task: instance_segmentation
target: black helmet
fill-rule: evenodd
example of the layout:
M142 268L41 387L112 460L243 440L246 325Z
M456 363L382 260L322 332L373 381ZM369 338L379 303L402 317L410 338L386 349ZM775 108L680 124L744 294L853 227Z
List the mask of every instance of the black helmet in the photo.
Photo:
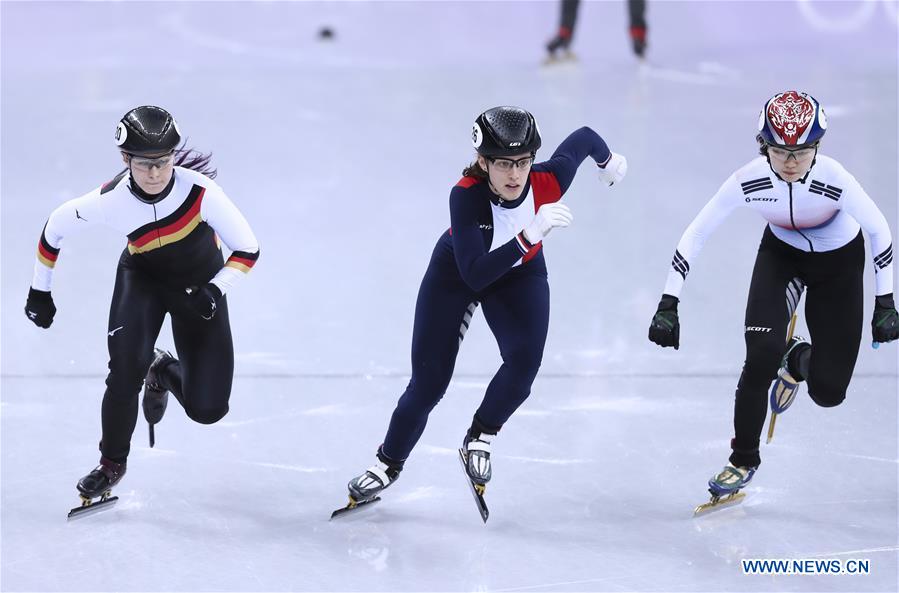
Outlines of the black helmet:
M154 106L139 106L126 113L117 125L115 136L116 143L120 150L129 154L141 156L156 155L171 152L177 147L181 140L179 129L171 114L164 109Z
M506 157L524 153L534 153L541 147L541 138L535 118L527 111L518 107L506 106L501 106L487 110L477 118L472 130L472 142L478 154L487 157Z

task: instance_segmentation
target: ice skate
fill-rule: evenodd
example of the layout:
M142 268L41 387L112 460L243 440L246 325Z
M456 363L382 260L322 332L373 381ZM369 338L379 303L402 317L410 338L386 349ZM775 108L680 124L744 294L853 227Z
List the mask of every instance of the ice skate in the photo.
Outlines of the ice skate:
M645 27L631 27L629 32L632 44L632 49L636 57L640 59L644 59L647 46L646 35L646 31Z
M708 484L711 497L710 501L696 507L694 511L694 517L715 509L740 503L746 494L740 491L750 482L757 468L751 467L736 467L729 462L721 471L709 480Z
M564 37L561 35L557 35L546 46L547 52L547 56L544 61L544 65L549 65L567 62L573 62L577 60L576 56L569 48L571 40L570 37Z
M389 459L385 457L379 447L377 462L360 475L354 478L348 483L349 499L347 506L336 510L330 515L332 519L357 509L380 501L379 494L397 480L402 470L402 464L390 463Z
M489 511L484 498L486 487L492 476L490 453L492 439L495 435L483 433L474 438L468 432L463 442L463 446L459 449L460 461L466 474L474 498L483 521L486 522L489 516Z
M770 391L770 403L771 411L776 414L781 414L789 408L794 401L799 389L799 385L803 379L796 378L790 373L788 361L793 350L797 351L801 348L808 348L810 346L806 339L800 336L793 336L790 341L788 348L782 359L781 367Z
M142 401L142 407L144 415L149 427L149 439L151 449L155 444L155 433L154 426L162 420L166 410L169 391L161 385L159 374L162 367L176 360L170 353L157 348L154 355L154 359L149 368L144 383L144 391Z
M126 472L126 463L117 463L105 457L101 457L99 465L76 484L82 502L80 507L73 508L69 511L68 518L70 519L86 515L112 506L119 498L111 496L111 489L117 485Z

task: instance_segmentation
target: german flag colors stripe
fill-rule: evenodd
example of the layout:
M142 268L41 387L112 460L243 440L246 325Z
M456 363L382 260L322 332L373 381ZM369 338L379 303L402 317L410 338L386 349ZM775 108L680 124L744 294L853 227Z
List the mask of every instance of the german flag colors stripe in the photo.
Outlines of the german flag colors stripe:
M259 257L259 251L252 253L239 251L235 251L231 255L224 266L234 268L242 272L247 273L252 269Z
M60 251L60 248L53 248L47 241L45 236L46 224L45 226L38 243L37 258L41 263L50 268L54 268Z
M130 254L145 253L178 241L186 237L202 222L201 213L202 199L206 189L195 185L182 206L172 214L158 221L144 226L129 234L128 250Z

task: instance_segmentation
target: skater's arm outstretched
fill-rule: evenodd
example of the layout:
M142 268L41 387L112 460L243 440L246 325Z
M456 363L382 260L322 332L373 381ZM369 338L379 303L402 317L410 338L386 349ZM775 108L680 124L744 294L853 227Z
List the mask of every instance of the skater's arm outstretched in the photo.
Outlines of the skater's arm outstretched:
M584 126L570 134L558 147L549 160L534 166L534 173L546 172L551 173L559 184L560 193L565 194L573 180L580 165L587 157L592 157L600 171L600 178L610 186L624 177L627 169L627 163L623 156L611 152L603 138L589 127Z

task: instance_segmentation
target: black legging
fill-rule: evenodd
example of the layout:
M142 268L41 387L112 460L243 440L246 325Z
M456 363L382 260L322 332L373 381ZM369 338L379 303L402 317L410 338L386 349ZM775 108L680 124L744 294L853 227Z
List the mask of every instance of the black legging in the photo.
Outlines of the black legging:
M805 315L812 345L807 382L808 392L813 401L824 408L839 405L844 399L855 365L861 340L863 321L863 275L865 263L864 240L861 234L841 248L826 252L809 253L792 247L775 237L770 228L766 228L758 251L749 292L745 321L746 359L736 392L734 415L735 436L732 443L733 453L729 459L735 466L756 466L760 465L759 444L768 407L767 391L778 370L784 353L787 329L795 302L797 280L806 285Z
M154 346L166 314L171 314L173 335L179 360L165 367L160 375L162 386L170 390L192 419L203 424L212 424L227 414L233 375L233 349L226 298L219 299L214 319L208 321L201 318L186 306L187 294L181 290L166 287L147 273L131 265L126 254L119 262L110 311L108 336L109 370L102 406L102 438L99 449L104 457L120 462L129 454L131 437L137 421L139 393L153 356Z
M561 37L568 39L569 44L573 37L578 15L580 0L561 0L560 33ZM646 0L628 0L628 7L629 25L630 29L641 29L645 31L647 27L645 18L646 6Z

